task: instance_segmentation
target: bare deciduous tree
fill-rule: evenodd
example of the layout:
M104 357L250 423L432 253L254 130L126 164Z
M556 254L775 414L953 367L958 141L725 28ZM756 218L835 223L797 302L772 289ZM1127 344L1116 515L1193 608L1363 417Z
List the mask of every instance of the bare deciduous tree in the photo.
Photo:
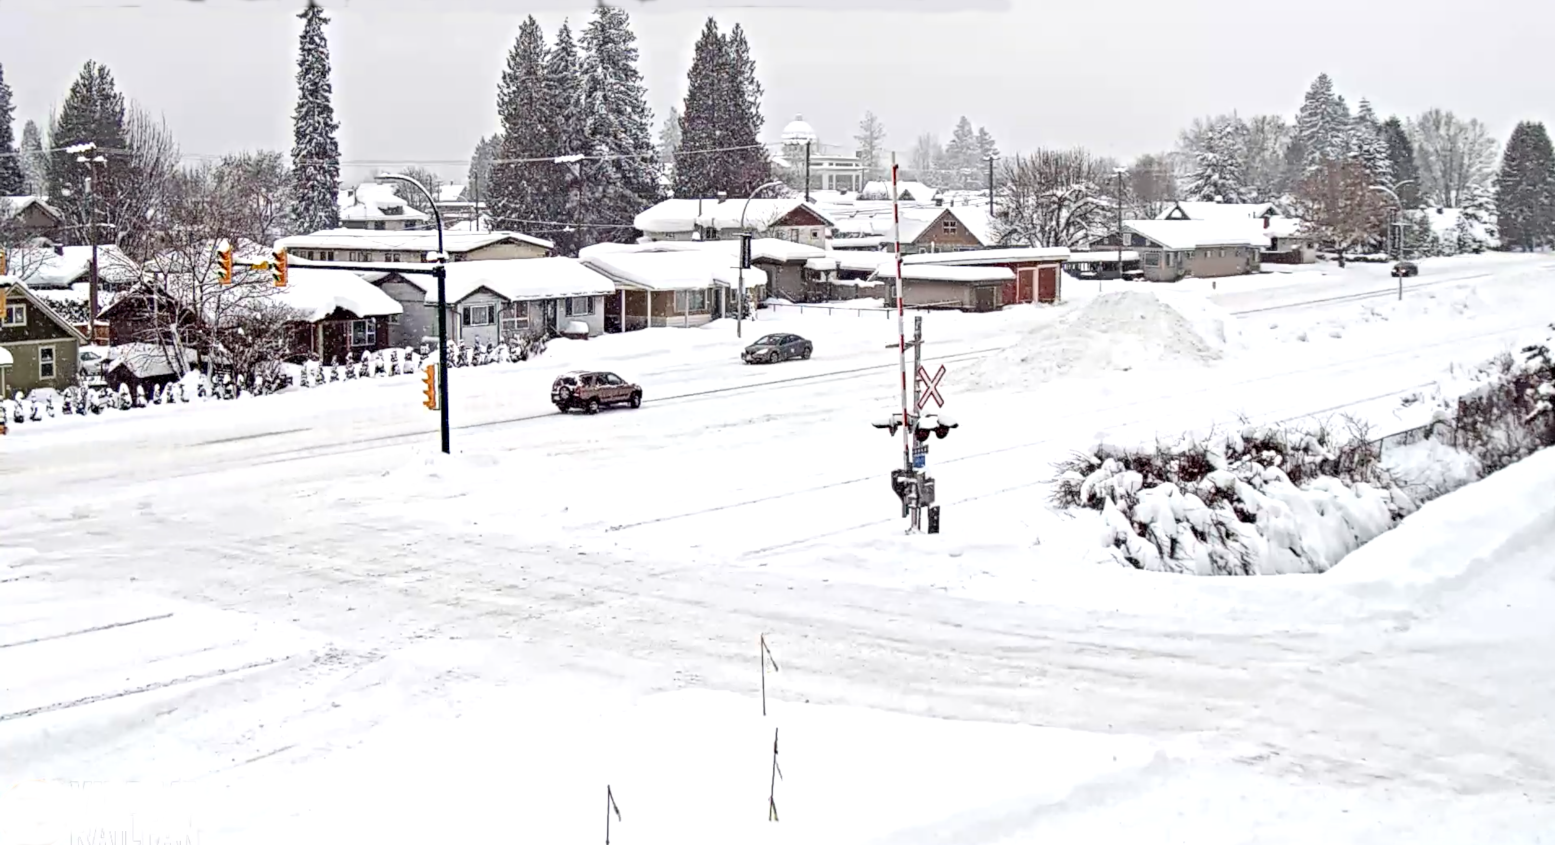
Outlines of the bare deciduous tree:
M1409 123L1408 132L1413 145L1420 176L1422 194L1432 205L1448 207L1463 207L1470 198L1490 194L1500 147L1483 124L1476 119L1464 121L1448 110L1431 109Z
M1022 244L1075 247L1083 245L1106 231L1116 213L1111 198L1115 164L1112 160L1095 157L1083 148L1067 150L1040 150L1005 160L1003 164L1003 184L997 193L1004 215L997 225L996 237L1005 245Z
M130 151L127 164L128 171L123 178L112 182L118 194L113 198L111 219L106 221L113 226L99 241L116 243L124 251L137 259L147 256L155 240L155 232L166 213L166 206L180 160L180 150L164 120L151 115L138 105L132 104L127 111L125 129Z
M1130 166L1128 176L1128 192L1126 214L1134 219L1155 219L1171 207L1178 198L1178 189L1172 166L1165 155L1146 154L1141 156Z
M1297 187L1296 198L1298 213L1311 235L1336 250L1342 268L1346 250L1371 240L1387 221L1390 209L1386 196L1372 188L1369 172L1361 162L1352 160L1326 162L1307 176Z

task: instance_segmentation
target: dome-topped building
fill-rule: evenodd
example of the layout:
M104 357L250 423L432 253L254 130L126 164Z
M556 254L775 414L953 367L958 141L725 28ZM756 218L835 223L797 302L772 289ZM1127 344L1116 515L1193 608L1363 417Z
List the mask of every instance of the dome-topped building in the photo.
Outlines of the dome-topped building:
M818 135L812 126L803 119L802 115L796 115L794 120L785 126L780 137L784 145L802 145L818 141Z

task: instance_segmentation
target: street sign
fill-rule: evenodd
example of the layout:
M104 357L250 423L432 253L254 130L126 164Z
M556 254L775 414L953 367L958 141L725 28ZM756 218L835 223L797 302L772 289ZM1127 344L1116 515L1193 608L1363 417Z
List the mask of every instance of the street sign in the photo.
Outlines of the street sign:
M943 399L938 389L938 385L946 373L946 367L941 365L931 380L926 369L919 367L917 371L917 379L923 386L923 391L917 404L917 409L921 411L927 404L931 397L938 407L943 407Z

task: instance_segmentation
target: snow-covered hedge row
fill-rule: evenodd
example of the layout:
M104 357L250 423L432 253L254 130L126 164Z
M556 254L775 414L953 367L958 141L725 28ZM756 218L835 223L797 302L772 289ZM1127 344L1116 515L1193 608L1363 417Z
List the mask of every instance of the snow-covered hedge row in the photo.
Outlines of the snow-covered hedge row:
M331 365L313 361L288 368L291 383L300 387L311 387L333 382L419 373L427 364L436 362L435 347L423 346L418 349L409 347L363 352L358 360L353 363L336 359ZM542 337L513 344L483 344L450 346L449 365L456 368L522 361L543 353L546 344Z
M1325 571L1351 551L1385 531L1417 507L1410 497L1389 483L1364 435L1249 426L1243 430L1151 449L1127 449L1104 444L1059 464L1061 474L1053 493L1054 505L1099 510L1106 526L1104 540L1118 561L1141 569L1203 575L1251 575Z
M1431 395L1413 395L1406 400L1415 404L1424 400L1434 407L1434 420L1447 429L1447 437L1454 446L1481 461L1487 473L1497 471L1555 443L1555 328L1552 324L1550 338L1543 343L1525 346L1518 355L1506 353L1476 367L1454 370L1461 383L1447 393L1439 388Z

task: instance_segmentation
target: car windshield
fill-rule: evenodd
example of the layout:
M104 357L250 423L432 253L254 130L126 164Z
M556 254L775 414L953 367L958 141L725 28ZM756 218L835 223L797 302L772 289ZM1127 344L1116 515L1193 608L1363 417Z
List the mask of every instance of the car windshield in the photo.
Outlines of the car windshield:
M782 343L783 337L779 335L769 335L759 339L755 345L777 345Z

